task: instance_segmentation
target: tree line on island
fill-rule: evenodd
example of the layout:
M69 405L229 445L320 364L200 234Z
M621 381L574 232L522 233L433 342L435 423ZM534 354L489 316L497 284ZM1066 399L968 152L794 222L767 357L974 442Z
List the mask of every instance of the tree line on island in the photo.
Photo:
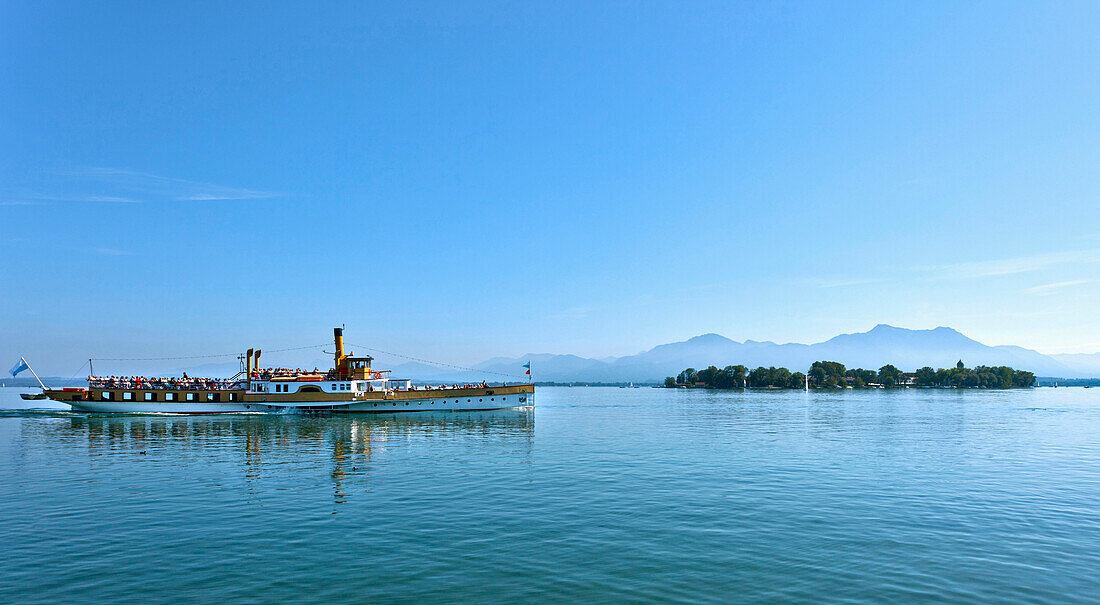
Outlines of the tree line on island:
M882 366L878 371L859 368L847 369L840 362L818 361L813 363L808 373L808 385L813 388L869 388L922 387L1002 389L1030 387L1035 383L1034 373L1005 366L965 368L961 359L954 368L936 369L927 366L912 372L904 372L889 364ZM807 383L807 375L800 372L793 372L783 367L760 367L750 370L741 364L718 369L715 365L699 371L689 367L675 377L666 377L664 386L670 388L707 388L716 389L757 388L802 389Z

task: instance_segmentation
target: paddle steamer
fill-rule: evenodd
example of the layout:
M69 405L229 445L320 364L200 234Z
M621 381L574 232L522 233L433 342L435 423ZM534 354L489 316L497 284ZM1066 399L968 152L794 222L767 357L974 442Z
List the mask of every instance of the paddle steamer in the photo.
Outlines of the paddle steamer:
M290 412L362 413L436 411L471 411L503 409L534 406L534 386L530 383L494 385L484 383L434 387L416 387L409 380L389 378L389 370L372 370L373 357L344 355L343 328L335 328L334 368L324 372L259 367L260 351L251 349L244 355L242 371L230 379L117 377L89 377L87 388L43 389L50 399L69 404L74 411L117 413L159 413L182 414Z

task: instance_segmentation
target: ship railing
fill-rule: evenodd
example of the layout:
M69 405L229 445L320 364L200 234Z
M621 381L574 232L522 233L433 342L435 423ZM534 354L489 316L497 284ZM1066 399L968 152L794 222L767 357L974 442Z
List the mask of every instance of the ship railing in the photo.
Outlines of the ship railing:
M117 389L150 390L243 390L246 386L246 382L220 379L189 379L187 380L167 381L145 380L140 381L122 380L89 380L89 387L94 388Z
M282 379L308 377L319 377L318 381L323 382L338 380L335 372L307 372L309 371L296 372L292 371L288 372L274 372L273 371L253 371L251 379L264 381L276 379Z

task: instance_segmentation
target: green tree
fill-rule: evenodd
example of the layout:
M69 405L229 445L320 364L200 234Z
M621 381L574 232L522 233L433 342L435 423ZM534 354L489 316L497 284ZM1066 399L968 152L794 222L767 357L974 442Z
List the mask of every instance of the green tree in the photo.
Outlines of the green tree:
M811 368L808 374L811 385L816 386L823 386L827 375L825 369L815 363Z
M754 388L760 388L768 386L768 369L761 366L750 371L747 378L749 385Z
M896 367L891 364L888 364L881 367L878 374L879 382L887 387L896 385L901 374L901 373Z
M936 386L948 386L950 383L951 375L951 371L946 369L941 368L936 371L934 376L933 383Z
M974 388L980 386L980 379L977 373L973 372L967 372L964 376L962 383L963 386L970 388Z
M1031 372L1019 370L1013 372L1013 384L1017 387L1030 387L1034 385L1035 381L1035 375Z
M705 384L705 386L712 388L715 386L717 376L719 372L718 368L712 365L698 372L696 378L696 382L701 382Z
M731 375L732 382L734 383L733 387L745 387L749 369L742 365L735 365L733 366L728 366L724 369Z
M936 371L928 365L917 370L915 374L916 376L916 384L920 386L933 386L935 383L935 379Z
M788 388L790 384L792 374L788 369L784 367L778 368L771 368L771 376L770 385L775 387Z
M664 385L667 388L672 388L676 387L676 379L670 376L665 378Z
M790 377L786 386L793 389L799 389L804 388L806 375L800 372L795 372L790 374Z

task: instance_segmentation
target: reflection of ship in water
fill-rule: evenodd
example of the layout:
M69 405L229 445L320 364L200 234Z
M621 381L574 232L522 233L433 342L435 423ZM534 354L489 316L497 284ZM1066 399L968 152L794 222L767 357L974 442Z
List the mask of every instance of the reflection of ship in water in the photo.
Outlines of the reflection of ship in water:
M31 425L40 438L56 442L61 439L67 442L87 440L89 456L123 455L191 458L198 455L214 463L240 464L249 502L263 504L263 480L278 479L281 465L291 464L297 469L327 461L321 468L331 480L336 504L345 502L349 495L348 481L370 482L372 460L389 448L412 442L448 441L458 438L509 440L530 450L534 434L534 417L531 409L512 409L486 412L425 412L384 416L354 416L322 417L295 415L157 416L103 416L67 415Z

